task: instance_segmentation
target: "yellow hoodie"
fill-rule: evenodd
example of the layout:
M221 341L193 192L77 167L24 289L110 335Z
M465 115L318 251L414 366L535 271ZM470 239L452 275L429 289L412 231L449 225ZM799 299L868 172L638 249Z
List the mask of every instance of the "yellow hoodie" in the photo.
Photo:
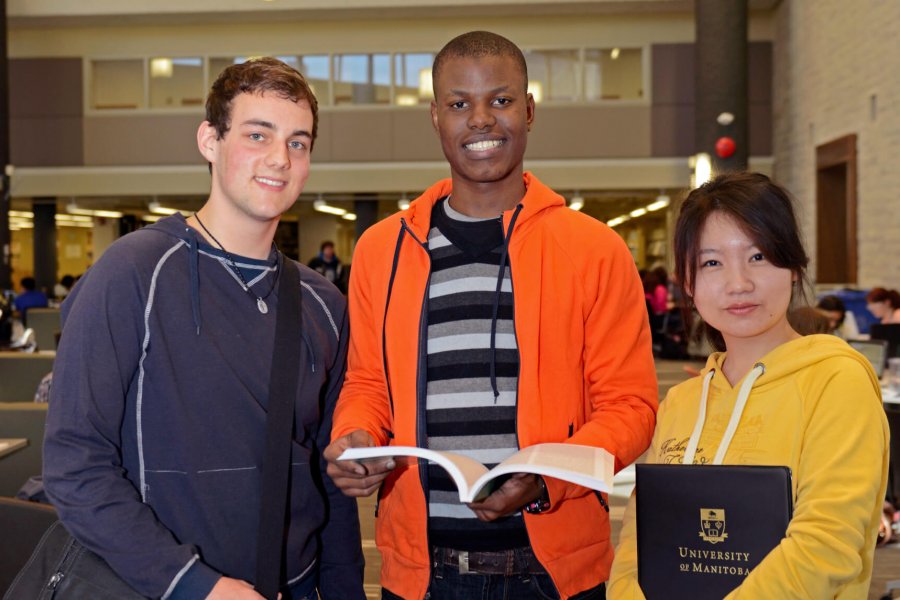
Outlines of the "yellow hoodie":
M881 400L879 382L867 360L834 335L813 335L786 342L760 359L766 371L754 384L745 409L723 464L790 466L793 477L794 514L784 539L727 598L863 599L867 597L879 522L887 483L889 447L889 432ZM742 381L731 386L721 371L726 353L711 354L702 374L673 388L659 407L657 424L647 463L680 463L697 418L703 377L710 369L717 369L710 386L706 421L693 462L710 464L728 424ZM612 599L644 599L637 581L635 502L634 494L628 505L606 595Z

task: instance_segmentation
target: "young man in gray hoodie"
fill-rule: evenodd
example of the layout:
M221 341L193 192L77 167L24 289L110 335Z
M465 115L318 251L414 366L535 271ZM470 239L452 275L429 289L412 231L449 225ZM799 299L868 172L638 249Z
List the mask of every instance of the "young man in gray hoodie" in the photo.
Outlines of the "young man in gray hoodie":
M100 555L136 591L153 598L260 599L253 588L260 507L260 471L264 457L267 410L280 277L287 268L299 270L302 323L288 506L281 584L283 597L362 598L363 565L356 502L340 494L326 474L320 455L328 440L333 408L343 381L347 340L346 306L342 295L320 275L282 255L272 242L279 219L295 202L307 179L317 123L317 101L301 74L276 59L264 58L226 68L213 85L197 137L199 150L210 165L211 189L208 201L190 218L175 215L116 241L80 281L63 307L64 333L56 360L44 451L46 490L66 527L84 546Z

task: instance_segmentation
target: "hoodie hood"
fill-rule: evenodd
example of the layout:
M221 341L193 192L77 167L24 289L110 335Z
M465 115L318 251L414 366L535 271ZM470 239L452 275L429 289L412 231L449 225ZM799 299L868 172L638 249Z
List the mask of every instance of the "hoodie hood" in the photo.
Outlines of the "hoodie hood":
M430 187L420 196L410 204L409 208L399 214L419 240L426 239L431 220L431 211L438 200L452 193L452 180L448 178L440 181ZM566 206L565 199L541 182L529 172L524 172L523 177L526 188L526 194L518 204L521 208L514 224L518 226L526 224L532 217L549 208ZM508 229L517 207L503 212L503 220L504 232L509 235Z
M166 217L143 229L168 235L185 243L188 249L188 256L190 272L190 289L192 313L197 335L199 336L202 322L199 297L199 239L196 231L187 225L185 218L182 214L176 213L170 216Z
M834 335L818 334L802 337L785 343L777 347L756 362L764 364L765 371L756 381L753 386L753 390L762 390L783 384L785 379L808 367L814 366L830 358L841 357L850 358L863 366L874 389L880 394L880 383L868 359L852 348L843 340ZM717 352L710 355L700 376L705 376L712 368L721 371L728 352ZM714 387L724 387L728 385L724 377L714 377L712 383ZM738 388L741 382L735 382L734 387Z

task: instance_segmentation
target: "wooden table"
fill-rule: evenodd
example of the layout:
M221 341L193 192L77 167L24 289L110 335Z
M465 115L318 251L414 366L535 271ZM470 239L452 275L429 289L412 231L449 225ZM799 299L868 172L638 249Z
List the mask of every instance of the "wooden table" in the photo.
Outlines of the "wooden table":
M25 438L0 438L0 458L13 453L23 448L28 444L28 440Z

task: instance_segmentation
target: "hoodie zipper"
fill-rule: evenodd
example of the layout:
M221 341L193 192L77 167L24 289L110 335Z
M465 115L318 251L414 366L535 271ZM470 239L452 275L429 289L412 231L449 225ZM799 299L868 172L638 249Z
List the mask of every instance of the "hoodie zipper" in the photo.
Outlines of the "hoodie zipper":
M429 272L421 304L417 347L416 384L416 442L421 448L427 440L427 434L424 416L424 412L427 371L423 369L427 356L424 341L427 337L427 314L431 280L431 255L427 243L420 240L410 228L406 222L405 218L401 218L402 227L423 249L428 257L429 267ZM420 478L423 484L423 489L427 489L427 463L420 463Z
M421 305L420 320L418 336L418 354L416 370L416 442L418 446L423 446L426 435L424 419L419 419L420 405L424 403L424 389L421 383L423 375L422 366L424 359L422 340L427 331L425 324L428 297L430 290L430 278L431 256L427 244L419 239L408 225L405 218L400 218L401 225L394 253L388 287L382 330L382 351L383 363L392 419L394 415L394 406L393 395L391 387L387 354L387 343L386 339L387 319L395 277L399 266L399 260L403 239L407 234L425 251L429 261L429 274ZM419 475L423 490L427 490L427 463L419 463ZM378 493L374 516L378 516L384 486L380 486ZM390 439L394 438L393 432L386 431ZM428 510L426 501L426 511Z

